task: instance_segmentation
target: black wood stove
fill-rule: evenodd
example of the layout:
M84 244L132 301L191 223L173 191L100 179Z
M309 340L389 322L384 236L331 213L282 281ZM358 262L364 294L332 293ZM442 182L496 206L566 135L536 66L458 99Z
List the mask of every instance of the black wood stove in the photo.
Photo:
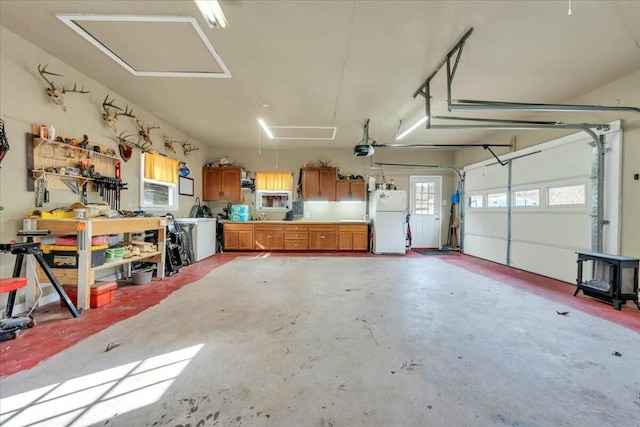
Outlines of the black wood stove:
M613 304L616 310L620 310L622 305L628 300L634 301L639 310L640 308L638 292L639 259L593 252L577 252L578 256L577 287L574 297L582 290L584 294ZM585 262L592 264L591 275L587 280L583 280L583 266Z

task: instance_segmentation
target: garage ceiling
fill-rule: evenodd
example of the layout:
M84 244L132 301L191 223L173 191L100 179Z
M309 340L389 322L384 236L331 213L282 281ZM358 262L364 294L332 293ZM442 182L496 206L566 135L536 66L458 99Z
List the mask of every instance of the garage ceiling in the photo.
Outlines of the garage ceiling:
M640 1L253 1L229 0L220 2L230 27L210 29L193 1L0 1L0 24L48 52L204 144L214 147L256 147L260 133L256 118L260 114L270 126L338 128L334 139L282 139L277 142L280 148L334 147L352 148L362 137L363 124L370 117L369 135L380 143L392 141L402 120L402 131L424 115L424 99L411 96L459 37L472 26L475 30L465 45L454 83L454 98L523 102L562 103L640 69ZM232 75L229 78L144 77L131 74L55 17L59 14L115 14L193 17ZM193 32L177 26L166 31L152 24L127 22L108 25L93 22L86 28L111 43L133 66L164 71L221 71ZM407 143L478 143L483 134L469 131L420 130L402 140ZM444 70L432 82L433 114L446 116L446 86ZM507 113L481 112L466 115L505 118ZM602 104L617 105L613 98ZM290 133L302 137L300 130Z

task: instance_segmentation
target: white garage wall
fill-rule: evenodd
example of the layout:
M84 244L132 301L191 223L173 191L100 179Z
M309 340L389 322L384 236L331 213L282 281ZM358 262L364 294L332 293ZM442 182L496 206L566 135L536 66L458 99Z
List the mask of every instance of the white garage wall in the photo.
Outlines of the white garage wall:
M496 161L485 161L465 168L465 183L467 210L465 218L465 253L568 282L575 282L576 251L590 251L592 247L592 139L583 132L538 145L534 148L504 156L502 160L510 160L510 165L501 166ZM618 230L620 179L619 171L621 136L619 122L615 122L605 136L605 147L612 148L606 155L605 184L605 218L611 221L610 228ZM538 189L540 196L539 206L494 208L487 205L487 195L498 192L506 192L509 185L509 168L511 168L511 191ZM548 192L551 187L584 185L587 202L581 205L549 206ZM608 233L604 236L609 239L603 246L612 254L618 246L617 233ZM469 197L481 194L485 205L481 208L469 208Z

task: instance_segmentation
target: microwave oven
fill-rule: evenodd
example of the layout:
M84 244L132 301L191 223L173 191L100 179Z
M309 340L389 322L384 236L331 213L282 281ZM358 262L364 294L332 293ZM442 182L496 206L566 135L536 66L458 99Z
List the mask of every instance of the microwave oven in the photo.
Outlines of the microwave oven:
M292 210L292 192L288 191L268 191L265 190L256 192L256 205L258 210Z

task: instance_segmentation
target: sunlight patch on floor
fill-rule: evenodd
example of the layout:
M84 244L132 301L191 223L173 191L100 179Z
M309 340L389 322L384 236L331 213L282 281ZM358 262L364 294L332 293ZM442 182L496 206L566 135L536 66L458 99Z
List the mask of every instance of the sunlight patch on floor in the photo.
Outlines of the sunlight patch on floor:
M30 426L68 426L81 427L107 420L118 414L122 414L151 404L159 400L166 391L205 344L201 344L79 377L64 382L43 387L16 395L0 399L0 425L5 427Z

